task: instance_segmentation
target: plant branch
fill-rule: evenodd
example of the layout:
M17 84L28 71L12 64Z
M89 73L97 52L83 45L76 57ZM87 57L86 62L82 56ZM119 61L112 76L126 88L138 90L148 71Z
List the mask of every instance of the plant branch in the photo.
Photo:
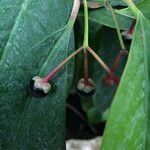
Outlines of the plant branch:
M89 33L89 29L88 16L88 9L87 0L83 0L84 8L84 37L83 46L84 48L88 47L89 39L88 40Z
M44 77L43 82L48 82L55 74L55 73L59 71L59 69L61 69L67 62L81 51L83 50L83 47L81 47L69 56L56 67L49 73Z
M128 51L126 50L121 50L118 55L117 58L116 58L114 63L111 69L113 72L115 71L123 55L124 54L128 55Z
M89 76L88 73L89 75L88 70L88 54L86 49L84 49L84 82L87 86L89 82L88 83L89 79L88 81Z
M133 34L133 32L136 22L136 20L133 20L128 31L129 34Z
M87 49L94 57L106 71L110 76L113 76L113 73L105 63L93 50L89 47Z
M71 20L75 21L77 17L80 6L80 0L74 0L72 11L70 16L70 20Z

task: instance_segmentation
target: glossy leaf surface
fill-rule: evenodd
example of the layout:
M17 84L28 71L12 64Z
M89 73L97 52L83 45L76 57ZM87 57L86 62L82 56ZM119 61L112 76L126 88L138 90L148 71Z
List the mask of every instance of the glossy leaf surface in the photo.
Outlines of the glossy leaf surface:
M23 0L4 0L0 1L0 58L2 54L5 47L10 34L15 22L16 18L17 17L19 12L21 8L21 4L25 1Z
M57 74L51 82L53 88L51 92L47 97L39 99L35 98L28 93L27 87L30 79L36 75L43 76L56 66L71 53L73 52L74 42L73 36L71 36L72 27L72 23L67 24L71 9L72 1L58 0L54 1L50 0L43 1L37 0L33 1L27 0L22 4L21 8L9 37L8 41L5 41L6 45L0 63L0 115L0 135L1 133L0 145L2 149L65 149L65 103L67 95L67 89L69 89L73 73L73 63L71 63Z

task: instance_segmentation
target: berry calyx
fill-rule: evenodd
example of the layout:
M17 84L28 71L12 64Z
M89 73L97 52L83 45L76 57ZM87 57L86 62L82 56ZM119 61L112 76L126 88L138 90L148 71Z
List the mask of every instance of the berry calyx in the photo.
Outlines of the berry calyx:
M95 85L92 79L89 78L88 81L88 83L85 83L85 81L83 77L82 79L80 79L78 83L76 88L78 93L82 96L88 97L93 95L95 92Z
M51 88L51 86L48 82L44 82L43 80L44 79L38 76L36 76L33 78L32 79L29 84L29 92L34 96L38 98L41 98L46 96L49 92Z

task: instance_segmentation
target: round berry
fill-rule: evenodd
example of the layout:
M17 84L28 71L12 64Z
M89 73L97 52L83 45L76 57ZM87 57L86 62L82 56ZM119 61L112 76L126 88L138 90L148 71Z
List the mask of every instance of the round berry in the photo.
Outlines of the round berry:
M95 85L93 81L91 81L93 80L89 78L88 81L88 83L86 84L83 78L81 79L80 79L78 83L76 88L78 93L82 96L88 97L93 95L95 92Z
M47 83L43 82L43 78L41 78L37 76L33 78L32 79L29 84L29 92L34 96L38 98L41 98L46 96L49 92L51 88L51 85L50 84L46 82Z

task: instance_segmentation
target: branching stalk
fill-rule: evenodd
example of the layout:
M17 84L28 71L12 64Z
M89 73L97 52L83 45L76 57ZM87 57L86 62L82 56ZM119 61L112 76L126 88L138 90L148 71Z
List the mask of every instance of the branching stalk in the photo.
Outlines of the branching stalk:
M106 71L110 76L113 76L113 73L110 69L100 57L89 47L87 49L94 57Z
M77 54L84 48L81 47L73 53L63 61L55 68L49 73L44 77L43 82L47 82L54 76L57 71L58 73L58 70L62 68L67 62ZM77 17L78 12L80 7L80 0L74 0L72 11L70 17L70 18L67 25L70 27L71 27L73 26L75 21Z
M89 37L88 39L89 33L89 29L88 16L88 9L87 0L83 0L84 8L84 37L83 46L84 48L88 47L89 43Z
M49 73L43 78L43 82L47 82L52 79L52 78L66 63L80 52L83 50L84 50L84 79L86 84L88 84L88 77L89 79L88 70L88 56L87 51L91 53L100 64L108 73L109 75L113 76L113 74L111 70L109 68L99 56L88 46L89 38L88 40L89 32L88 15L88 10L87 1L85 0L83 0L84 6L84 23L85 27L84 32L84 39L83 46L81 47L69 56L56 67ZM74 0L74 4L73 7L69 21L69 23L70 21L72 25L73 23L76 19L79 9L80 5L80 1L78 0Z
M49 73L44 77L43 82L48 82L55 74L57 72L65 65L68 61L76 55L83 50L83 47L81 47L69 56L56 67Z
M84 39L83 43L84 51L84 81L87 86L89 82L88 78L89 79L88 64L88 54L86 48L88 47L89 43L89 36L88 38L89 34L89 29L88 14L88 7L87 0L83 0L84 8Z

